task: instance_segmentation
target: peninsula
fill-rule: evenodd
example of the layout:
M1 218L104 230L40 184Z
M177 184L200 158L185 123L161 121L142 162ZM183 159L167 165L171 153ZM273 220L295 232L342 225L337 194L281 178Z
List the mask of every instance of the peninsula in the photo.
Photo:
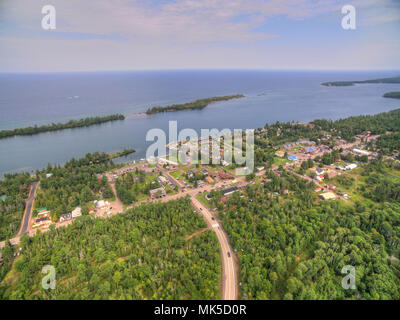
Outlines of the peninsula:
M399 83L400 85L400 76L396 76L398 77L385 78L369 80L359 81L345 81L325 82L320 85L329 86L352 86L356 84L360 84L383 83L390 83L394 84Z
M110 115L101 117L92 117L84 118L77 120L71 120L65 123L53 123L49 125L37 126L38 125L22 128L18 128L10 130L0 130L0 139L14 136L23 135L30 135L53 131L83 127L86 127L107 122L119 120L123 120L126 118L121 114L114 114Z
M383 97L386 98L400 99L400 93L399 91L397 92L389 92L384 94Z
M145 113L149 115L157 113L174 111L189 110L202 109L206 107L213 102L224 101L241 98L246 97L242 94L235 94L237 95L232 95L208 98L196 100L188 103L171 105L163 107L155 107L149 108Z

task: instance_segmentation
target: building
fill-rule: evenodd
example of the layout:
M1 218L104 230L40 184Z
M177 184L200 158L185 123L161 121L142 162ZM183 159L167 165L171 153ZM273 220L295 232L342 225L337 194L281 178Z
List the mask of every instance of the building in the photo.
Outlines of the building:
M221 191L223 197L224 197L233 193L237 191L238 191L238 187L234 186L235 187L232 187L225 189Z
M348 170L352 170L358 167L357 166L356 164L350 164L344 167L346 168L344 169Z
M218 175L219 175L220 179L225 180L225 179L229 179L232 177L228 174L223 172L219 172Z
M304 150L306 153L311 153L315 151L316 149L316 147L314 146L310 146L312 147L305 147Z
M210 184L213 184L215 182L211 177L207 176L206 175L205 180L206 182Z
M256 168L257 172L259 172L263 170L264 170L264 166L257 166Z
M108 201L102 200L95 200L94 203L95 204L97 209L100 209L106 207L109 203Z
M319 181L323 181L324 180L324 176L323 175L319 175L314 178Z
M224 160L221 161L223 162L221 162L224 167L229 166L229 163Z
M158 188L157 188L149 191L149 194L151 199L155 199L160 198L166 196L166 192L164 188L162 187Z
M328 187L329 189L334 191L335 189L336 191L336 186L332 184L329 184Z
M326 192L319 195L319 196L321 199L326 201L327 200L333 200L337 199L337 196L332 192Z
M316 170L315 171L317 175L323 175L325 173L323 169L321 168L316 168Z
M372 153L365 150L362 150L355 148L353 149L352 150L352 151L358 154L363 155L364 155L368 156Z
M72 219L72 214L70 213L66 213L61 215L59 221L60 219L60 223L61 222L67 221Z
M282 151L277 151L276 150L275 155L282 158L282 156L283 158L285 153Z
M82 216L82 212L80 207L78 207L74 209L71 213L72 218L76 218L80 216Z
M158 175L157 180L160 184L167 184L168 180L163 176L159 176Z

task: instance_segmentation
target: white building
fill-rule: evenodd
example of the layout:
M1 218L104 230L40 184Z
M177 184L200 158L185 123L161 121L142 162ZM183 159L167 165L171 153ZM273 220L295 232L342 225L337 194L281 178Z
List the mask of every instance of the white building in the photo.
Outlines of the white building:
M72 211L71 214L72 218L76 218L77 217L82 216L82 212L80 207L78 207Z
M346 166L345 169L348 170L352 170L358 167L357 166L356 164L350 164Z
M358 154L363 155L369 156L371 153L372 152L368 152L368 151L355 148L353 149L352 150L352 151Z

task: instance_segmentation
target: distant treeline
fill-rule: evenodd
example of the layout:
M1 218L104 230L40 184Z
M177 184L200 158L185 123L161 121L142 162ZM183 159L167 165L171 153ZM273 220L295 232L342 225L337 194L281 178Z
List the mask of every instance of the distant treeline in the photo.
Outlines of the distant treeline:
M157 107L149 108L146 112L147 115L163 112L174 111L187 110L202 109L209 105L210 103L219 101L223 101L240 98L242 98L245 96L242 94L235 94L237 95L232 95L216 97L207 98L205 99L201 99L186 103L182 104L177 104L164 107Z
M352 86L355 84L377 83L400 83L400 76L396 76L398 77L385 78L369 80L359 81L342 81L330 82L326 82L322 83L322 85L327 86Z
M119 120L123 120L126 118L121 114L114 114L109 116L97 117L90 117L77 120L71 120L65 123L53 123L49 125L37 126L38 125L23 128L19 128L10 130L0 130L0 139L19 135L31 135L40 133L74 128L83 127L99 124L111 121Z
M400 99L400 92L387 92L389 93L385 93L383 96L383 97L388 98Z

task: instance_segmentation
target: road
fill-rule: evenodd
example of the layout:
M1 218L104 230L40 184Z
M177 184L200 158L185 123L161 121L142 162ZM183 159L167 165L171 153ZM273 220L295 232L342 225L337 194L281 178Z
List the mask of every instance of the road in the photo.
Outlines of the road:
M192 195L191 199L194 206L197 210L205 219L209 227L213 229L217 236L221 249L221 255L223 271L223 275L222 282L223 282L222 297L223 300L234 300L238 299L238 281L235 268L235 263L232 249L229 244L225 232L215 218L212 213L193 196ZM228 252L230 253L230 257L228 256Z
M28 232L28 228L32 213L33 209L33 205L37 188L39 184L39 181L37 181L32 183L29 195L27 200L26 201L24 216L19 230L18 236L22 236L24 234Z

